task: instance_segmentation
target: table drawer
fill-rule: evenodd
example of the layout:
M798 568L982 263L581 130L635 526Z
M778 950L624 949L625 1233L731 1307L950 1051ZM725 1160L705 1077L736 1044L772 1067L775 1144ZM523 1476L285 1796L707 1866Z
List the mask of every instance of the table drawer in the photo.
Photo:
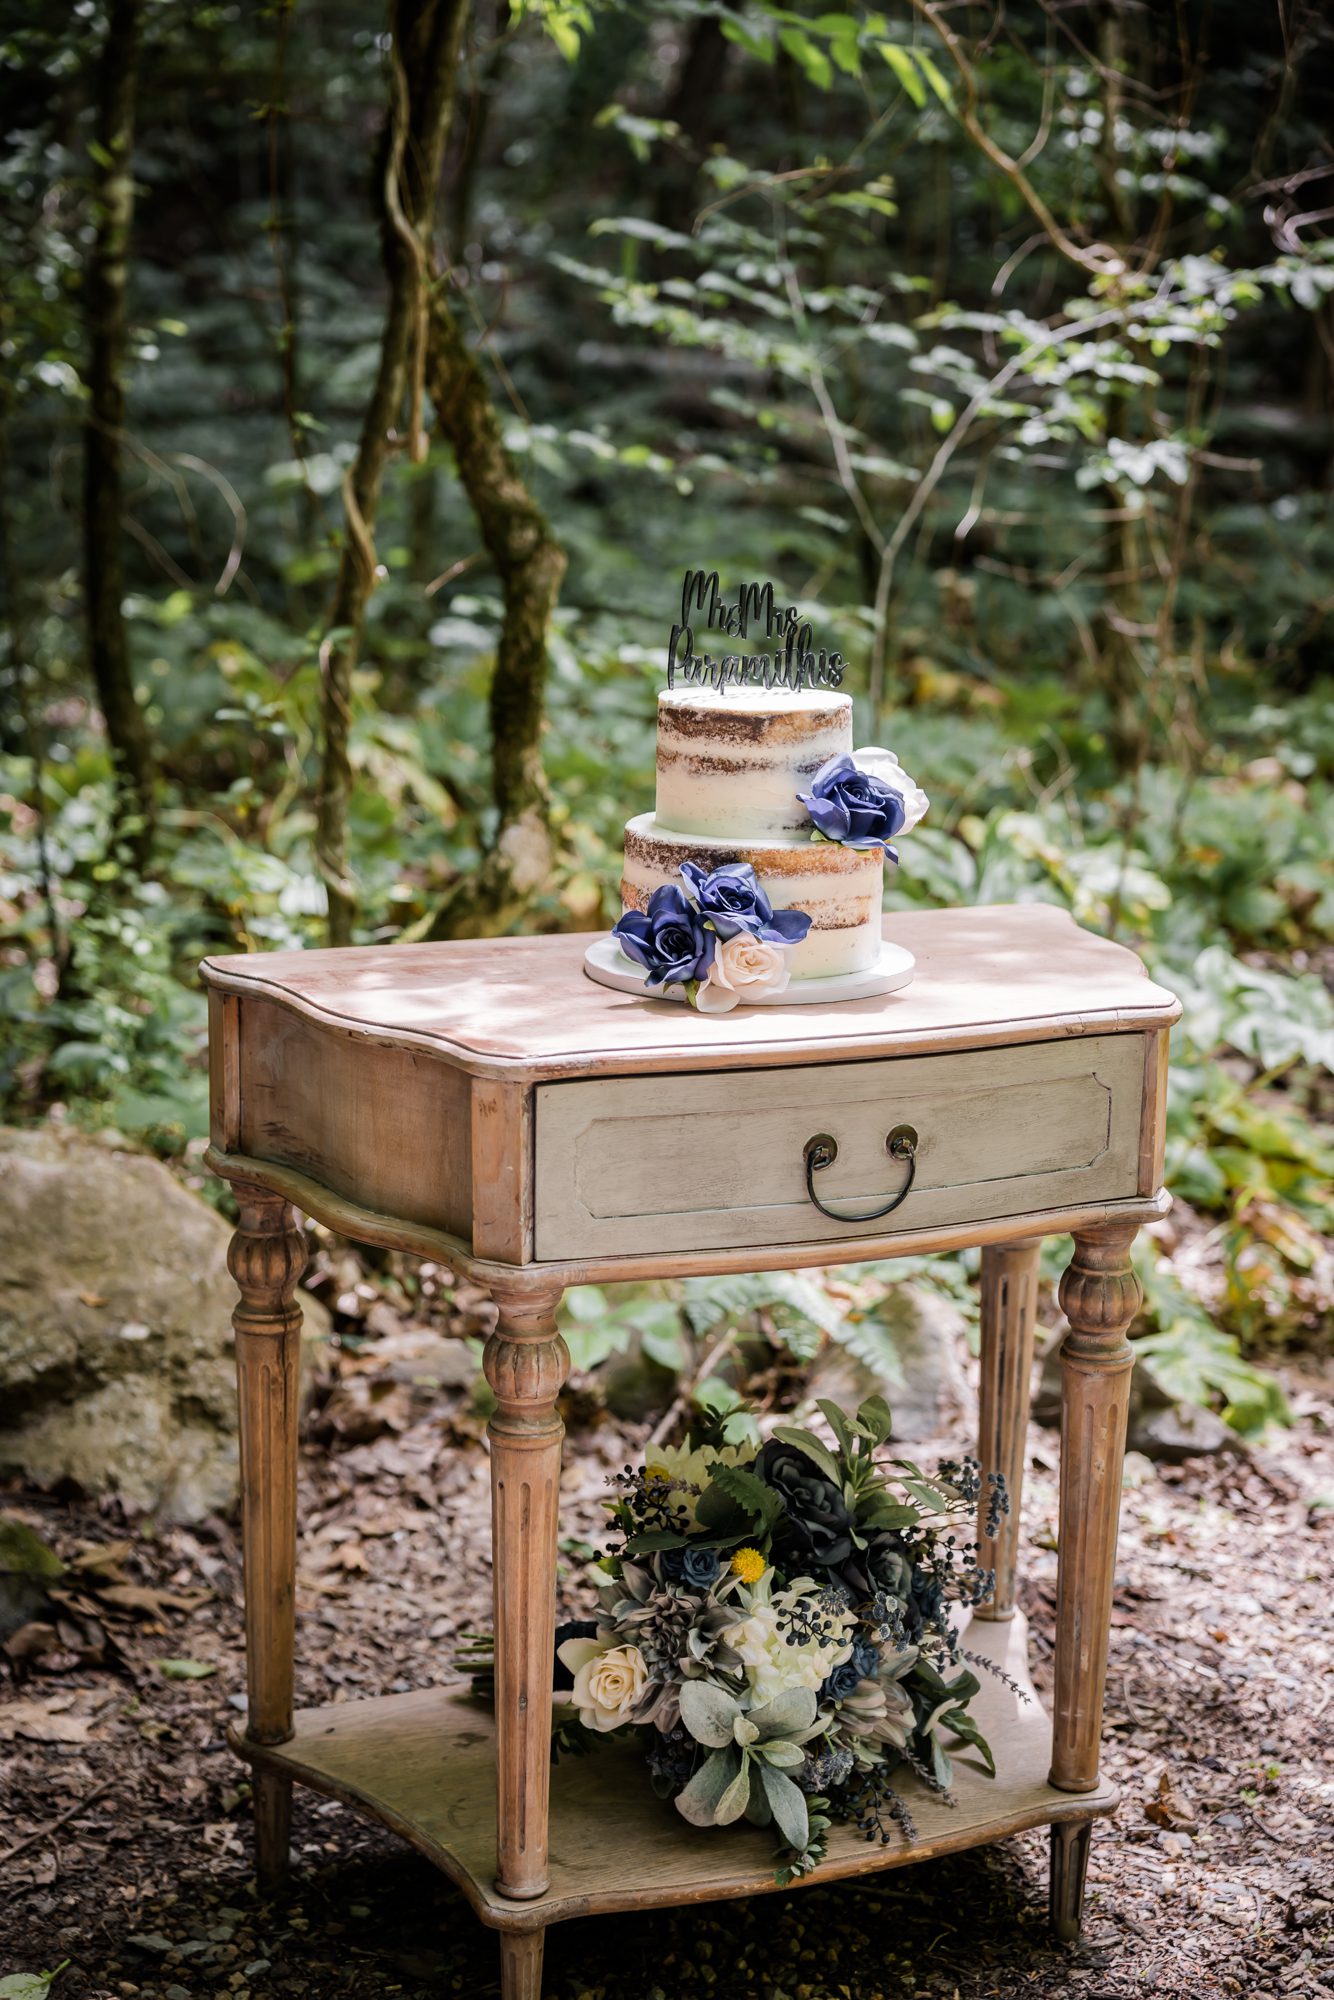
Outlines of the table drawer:
M1126 1033L924 1057L542 1084L535 1091L535 1257L544 1260L679 1250L754 1247L878 1236L1136 1195L1146 1038ZM907 1168L885 1150L888 1134L902 1124L917 1132L913 1189L887 1220L839 1221L819 1213L806 1192L805 1148L814 1135L829 1134L837 1143L837 1158L819 1174L817 1192L827 1205L857 1212L880 1206L902 1186Z

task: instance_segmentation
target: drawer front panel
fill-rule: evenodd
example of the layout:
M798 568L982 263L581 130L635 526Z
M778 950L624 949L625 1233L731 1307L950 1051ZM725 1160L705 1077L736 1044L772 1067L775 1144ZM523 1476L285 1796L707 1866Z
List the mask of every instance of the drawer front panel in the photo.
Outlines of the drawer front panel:
M535 1095L536 1255L538 1260L817 1241L933 1227L1136 1195L1145 1041L1140 1034L1123 1034L918 1058L539 1085ZM881 1205L902 1185L906 1168L886 1153L887 1134L904 1123L918 1132L915 1184L890 1221L842 1222L823 1216L807 1198L804 1158L808 1139L826 1133L837 1141L837 1158L819 1174L818 1193L828 1206L861 1211Z

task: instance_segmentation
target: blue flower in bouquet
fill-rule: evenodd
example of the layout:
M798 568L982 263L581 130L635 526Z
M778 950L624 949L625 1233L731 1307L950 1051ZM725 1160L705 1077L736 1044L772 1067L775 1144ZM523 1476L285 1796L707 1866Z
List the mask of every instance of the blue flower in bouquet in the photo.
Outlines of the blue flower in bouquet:
M684 862L679 870L687 885L687 893L701 915L724 941L742 932L774 944L796 944L805 939L812 921L807 913L790 908L775 912L750 863L726 863L709 872L693 862Z
M684 1584L695 1589L707 1589L717 1580L721 1572L721 1563L717 1550L710 1548L688 1545L684 1547L663 1551L660 1557L661 1572L667 1580Z
M849 1659L835 1666L826 1678L819 1691L820 1700L844 1701L854 1693L861 1682L872 1675L878 1662L878 1649L869 1640L858 1640Z
M905 826L907 810L902 794L887 782L858 767L850 755L842 754L830 758L816 773L809 792L797 794L819 833L831 841L855 848L881 848L896 862L898 853L888 844Z
M646 985L684 984L705 978L717 947L715 936L678 886L667 884L652 892L646 912L627 911L612 929L624 953L646 968Z

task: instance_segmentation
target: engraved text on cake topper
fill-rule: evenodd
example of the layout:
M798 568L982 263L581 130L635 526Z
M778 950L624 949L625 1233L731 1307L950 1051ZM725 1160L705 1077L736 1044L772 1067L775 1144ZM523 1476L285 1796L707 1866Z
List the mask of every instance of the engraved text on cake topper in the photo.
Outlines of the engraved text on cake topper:
M840 653L812 649L812 629L793 606L779 607L775 602L772 583L745 582L731 603L723 600L718 572L688 571L683 578L679 621L672 626L667 655L667 685L724 687L733 686L798 689L807 687L838 688L846 667ZM747 654L731 651L715 656L696 649L696 630L719 632L729 639L769 641L769 650Z

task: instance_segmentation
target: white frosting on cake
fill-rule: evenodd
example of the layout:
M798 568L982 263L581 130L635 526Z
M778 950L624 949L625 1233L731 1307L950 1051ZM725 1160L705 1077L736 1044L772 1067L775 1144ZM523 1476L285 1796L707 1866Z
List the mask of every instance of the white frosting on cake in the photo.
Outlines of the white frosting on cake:
M665 690L658 701L656 811L657 827L666 832L751 840L798 835L809 830L809 821L797 795L830 757L852 751L852 704L849 696L822 690L787 691L744 686L723 691L701 688Z
M626 824L622 897L625 908L645 909L654 890L666 884L681 886L680 864L690 860L709 871L734 860L749 863L774 908L799 908L812 918L807 937L791 949L791 976L798 980L853 973L873 967L880 954L883 862L880 849L859 850L817 838L798 795L828 758L852 751L852 702L837 691L740 686L719 690L695 687L663 691L658 702L656 813L641 814Z
M883 867L880 850L856 850L834 843L797 838L762 840L720 839L663 829L653 814L643 814L627 822L622 896L624 907L644 910L653 891L667 883L681 887L680 865L689 859L709 871L731 861L749 862L774 908L798 907L813 919L805 940L791 948L791 975L795 980L861 971L875 964L880 952Z

